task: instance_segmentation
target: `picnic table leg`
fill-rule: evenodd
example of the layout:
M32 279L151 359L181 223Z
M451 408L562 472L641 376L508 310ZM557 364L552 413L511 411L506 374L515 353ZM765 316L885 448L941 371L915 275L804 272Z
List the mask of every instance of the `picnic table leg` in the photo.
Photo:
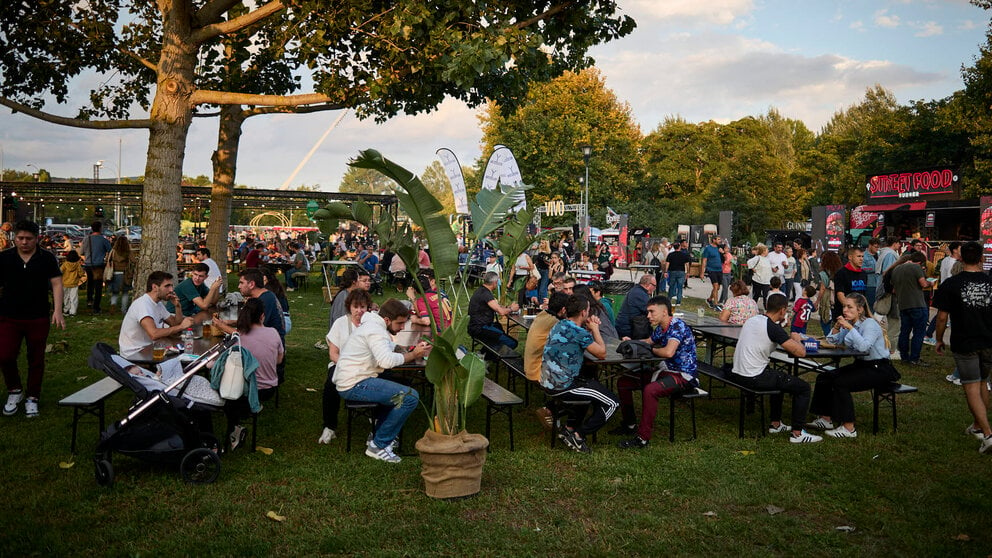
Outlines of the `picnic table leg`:
M669 397L670 406L669 413L669 439L672 444L675 440L675 395Z
M745 408L746 404L745 398L745 394L741 389L739 397L739 438L743 439L744 437Z

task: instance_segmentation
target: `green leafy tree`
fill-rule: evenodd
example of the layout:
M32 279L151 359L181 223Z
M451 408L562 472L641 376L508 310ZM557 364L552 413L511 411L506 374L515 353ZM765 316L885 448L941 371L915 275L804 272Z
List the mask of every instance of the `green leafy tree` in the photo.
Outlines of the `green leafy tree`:
M453 215L455 211L454 197L451 188L450 182L446 174L443 166L439 161L435 160L429 165L425 169L420 177L421 181L431 194L442 204L445 214L449 215Z
M578 203L580 198L579 177L584 176L584 162L579 146L588 143L594 150L589 162L589 189L592 223L603 223L606 206L625 201L635 194L641 172L639 152L641 133L631 116L629 105L618 100L615 94L605 86L605 80L596 69L591 68L575 73L569 72L549 82L533 85L521 106L508 115L503 115L498 104L492 103L481 118L483 130L483 156L477 168L484 165L498 143L510 148L518 162L524 183L534 186L530 198L535 207L549 200L561 199L568 203ZM566 217L567 221L574 222L574 217ZM555 223L551 218L543 223Z
M392 180L376 170L353 166L349 166L342 179L338 189L339 192L348 193L356 193L380 195L392 192L395 184Z
M578 4L566 1L477 3L448 0L433 4L403 0L372 5L358 0L347 0L331 6L320 0L240 2L233 0L163 0L153 3L118 0L92 0L83 8L68 2L7 2L0 11L0 68L0 103L18 112L56 124L96 129L141 128L150 130L144 187L144 228L137 283L154 269L176 269L170 253L177 239L182 202L180 187L187 135L194 112L205 106L291 107L321 105L355 109L361 117L384 119L402 112L413 114L433 109L449 95L475 106L490 98L510 108L523 98L529 80L546 79L590 63L585 53L590 46L628 34L635 25L629 17L618 15L616 1L602 0ZM291 58L296 68L308 67L317 91L298 95L252 94L232 84L210 90L206 73L214 65L202 62L218 51L218 45L242 31L270 26L285 29L288 35L269 35L283 47L275 53ZM71 79L94 70L108 78L90 94L91 103L70 118L43 111L47 95L67 104ZM268 47L241 36L232 49L255 49ZM146 118L130 119L131 108L136 105L148 113Z

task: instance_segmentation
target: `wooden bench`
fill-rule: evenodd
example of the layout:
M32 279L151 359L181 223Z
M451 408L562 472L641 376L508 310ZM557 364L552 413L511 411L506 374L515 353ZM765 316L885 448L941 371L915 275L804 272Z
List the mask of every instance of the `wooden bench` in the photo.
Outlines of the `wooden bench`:
M708 377L712 380L716 380L739 390L739 438L744 438L744 429L746 409L749 401L758 403L760 410L761 427L760 432L763 437L766 433L764 402L764 397L781 394L780 390L755 390L729 379L725 369L700 361L697 365L697 372Z
M58 402L59 406L73 407L72 435L70 448L72 453L76 453L76 444L79 419L88 414L97 417L99 424L99 433L105 429L104 412L104 401L118 391L122 389L122 385L110 377L105 377L100 380L64 398Z
M886 388L876 389L872 389L873 409L873 433L877 434L879 430L879 407L881 402L884 401L891 405L892 413L893 433L897 431L897 422L896 399L897 395L913 393L919 392L917 387L898 383L893 383Z
M485 434L487 438L490 438L492 416L499 413L507 415L508 420L509 430L510 450L514 451L514 434L512 408L523 403L521 398L488 378L485 377L481 396L487 401L487 408ZM490 443L489 450L493 446Z

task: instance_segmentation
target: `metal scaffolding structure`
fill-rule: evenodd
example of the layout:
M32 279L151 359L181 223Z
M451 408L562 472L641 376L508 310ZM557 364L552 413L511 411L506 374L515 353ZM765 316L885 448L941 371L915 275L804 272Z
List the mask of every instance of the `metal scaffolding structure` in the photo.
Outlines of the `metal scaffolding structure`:
M140 216L142 208L142 184L129 184L74 182L0 182L0 203L5 204L14 193L20 207L31 206L33 210L27 213L27 217L43 220L47 205L77 204L99 206L109 212L114 211L120 216L122 207L129 213ZM398 208L396 196L367 194L237 188L233 189L232 210L279 211L304 210L311 199L322 204L330 202L347 202L361 200L384 211L395 214ZM209 208L212 186L182 186L183 208ZM0 214L7 215L8 207L0 207Z

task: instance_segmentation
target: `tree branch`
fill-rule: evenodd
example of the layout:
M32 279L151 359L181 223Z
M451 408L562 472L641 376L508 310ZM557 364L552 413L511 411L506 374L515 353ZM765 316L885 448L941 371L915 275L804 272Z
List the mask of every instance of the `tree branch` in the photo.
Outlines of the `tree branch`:
M286 113L291 114L303 114L333 110L340 110L346 108L343 104L338 104L326 103L328 104L301 106L276 106L256 107L242 111L242 118L247 118L260 115Z
M244 15L230 20L204 26L193 32L190 37L190 41L195 44L201 44L206 41L215 37L237 31L247 27L272 15L284 9L284 4L279 0L273 0L255 10Z
M44 112L30 107L6 98L0 97L0 105L7 106L14 113L20 112L32 117L51 123L78 128L97 129L139 129L152 127L152 120L148 119L132 120L116 120L94 121L59 116Z
M241 0L210 0L198 10L194 16L194 27L202 27L211 23L220 21L222 15L235 6L241 3Z
M335 102L335 99L319 93L313 93L297 95L264 95L208 90L197 90L191 94L190 100L193 105L204 104L229 105L253 105L281 107L318 104Z
M548 18L574 5L574 1L567 1L553 6L543 13L526 20L519 22L513 25L513 29L522 29L530 26L538 22Z
M119 47L114 47L118 52L134 59L147 68L157 73L158 71L158 66L138 54ZM73 22L68 22L68 25L85 35L85 31L80 26Z

